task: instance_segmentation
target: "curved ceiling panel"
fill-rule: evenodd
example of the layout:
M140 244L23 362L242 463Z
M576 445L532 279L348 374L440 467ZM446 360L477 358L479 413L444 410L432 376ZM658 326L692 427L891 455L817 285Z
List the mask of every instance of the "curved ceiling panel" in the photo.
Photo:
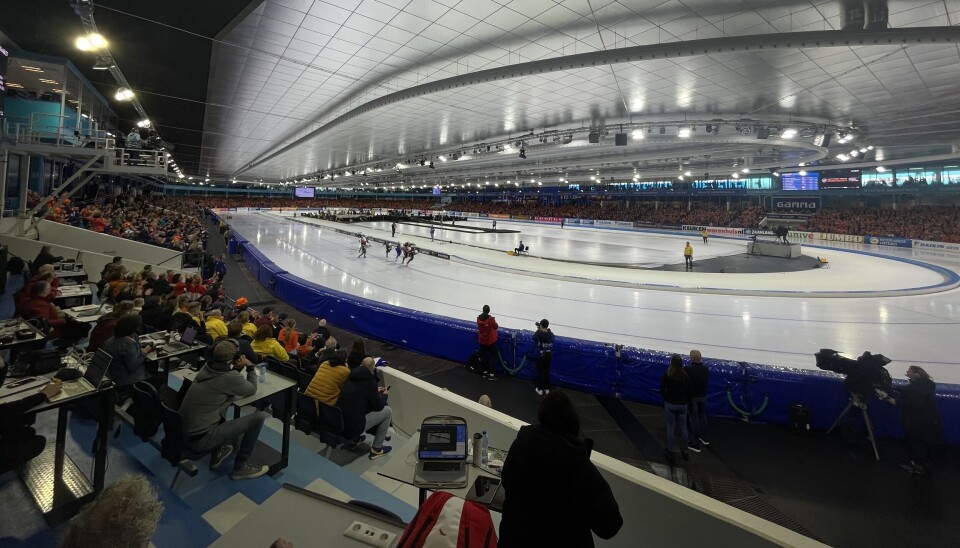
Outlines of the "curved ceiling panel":
M956 121L957 99L949 68L959 61L956 46L942 41L958 37L956 27L914 33L906 44L861 45L864 33L821 33L821 46L804 41L803 36L770 33L828 31L839 26L838 2L778 2L774 8L750 8L750 2L694 2L676 3L528 0L505 2L338 1L336 5L310 1L272 0L262 4L225 37L226 41L255 49L220 44L215 49L209 89L209 105L205 122L203 167L214 176L270 180L290 179L370 164L389 167L414 158L476 150L483 143L504 143L526 134L529 169L620 164L625 169L641 161L665 164L697 157L695 169L717 169L743 165L775 165L827 154L790 143L763 142L758 146L721 141L744 138L734 127L738 119L752 119L751 128L778 131L793 121L810 124L800 137L810 146L819 123L824 128L856 125L870 143L883 145L887 159L950 152L949 143L960 136L947 120ZM711 120L721 120L714 143L704 142L692 153L677 138L631 142L627 150L608 158L619 123L640 132L666 124L669 138L683 121L695 121L700 133ZM436 162L435 176L469 176L521 170L515 155L493 154L463 162ZM921 10L912 2L889 2L891 26L949 25L950 16L933 3ZM598 146L555 145L567 151L549 152L554 138L590 127L604 127L611 135ZM680 56L649 58L650 51L680 50L700 44L707 54L692 49ZM634 55L634 61L595 66L584 61L622 55ZM827 47L827 39L848 38L852 43ZM918 122L935 116L932 129L918 129ZM777 44L777 49L756 49L762 44ZM803 42L785 47L792 38Z

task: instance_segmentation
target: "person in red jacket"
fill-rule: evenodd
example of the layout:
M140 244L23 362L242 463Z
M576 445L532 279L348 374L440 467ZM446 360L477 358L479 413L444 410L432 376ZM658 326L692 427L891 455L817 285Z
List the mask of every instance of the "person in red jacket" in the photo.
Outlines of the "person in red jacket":
M498 325L495 319L490 313L490 309L489 305L484 305L481 314L477 317L478 333L478 339L481 349L484 365L481 371L481 376L490 380L495 380L496 361L499 357L498 351L496 346Z

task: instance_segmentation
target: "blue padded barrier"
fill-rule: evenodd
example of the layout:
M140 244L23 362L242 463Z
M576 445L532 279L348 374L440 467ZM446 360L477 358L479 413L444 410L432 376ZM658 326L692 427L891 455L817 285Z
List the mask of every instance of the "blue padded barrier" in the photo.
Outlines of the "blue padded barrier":
M311 316L324 318L338 327L415 351L462 363L478 348L475 321L444 317L368 300L336 291L296 277L282 270L242 237L237 235L247 267L273 295ZM749 411L761 409L766 397L768 404L752 421L788 424L790 404L800 403L810 408L813 428L826 429L848 403L848 397L840 377L828 372L791 369L765 365L717 360L704 360L712 372L708 393L708 413L712 416L736 416L726 395L740 408ZM618 354L615 345L557 336L551 372L556 384L602 395L620 396L624 399L658 405L662 402L659 393L659 380L670 360L670 353L625 347ZM501 328L498 343L502 359L511 368L524 364L515 374L528 380L535 377L532 331L505 329ZM945 439L952 445L960 445L960 385L939 385L937 399L943 422ZM878 437L901 438L899 408L875 399L868 406Z

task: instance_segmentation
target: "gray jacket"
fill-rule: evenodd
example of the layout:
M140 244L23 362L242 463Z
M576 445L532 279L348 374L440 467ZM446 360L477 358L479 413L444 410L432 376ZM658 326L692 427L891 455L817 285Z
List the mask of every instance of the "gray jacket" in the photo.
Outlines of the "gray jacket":
M183 419L185 436L190 437L204 433L219 424L231 402L235 399L250 396L257 392L258 380L256 369L252 367L245 376L227 364L209 363L199 371L188 390L183 400L179 411Z

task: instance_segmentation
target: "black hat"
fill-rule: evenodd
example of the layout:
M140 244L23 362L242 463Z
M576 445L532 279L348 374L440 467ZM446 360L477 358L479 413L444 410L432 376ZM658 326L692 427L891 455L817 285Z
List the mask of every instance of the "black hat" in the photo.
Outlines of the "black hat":
M549 322L547 319L543 319L535 325L539 326L537 327L548 328L549 326Z

